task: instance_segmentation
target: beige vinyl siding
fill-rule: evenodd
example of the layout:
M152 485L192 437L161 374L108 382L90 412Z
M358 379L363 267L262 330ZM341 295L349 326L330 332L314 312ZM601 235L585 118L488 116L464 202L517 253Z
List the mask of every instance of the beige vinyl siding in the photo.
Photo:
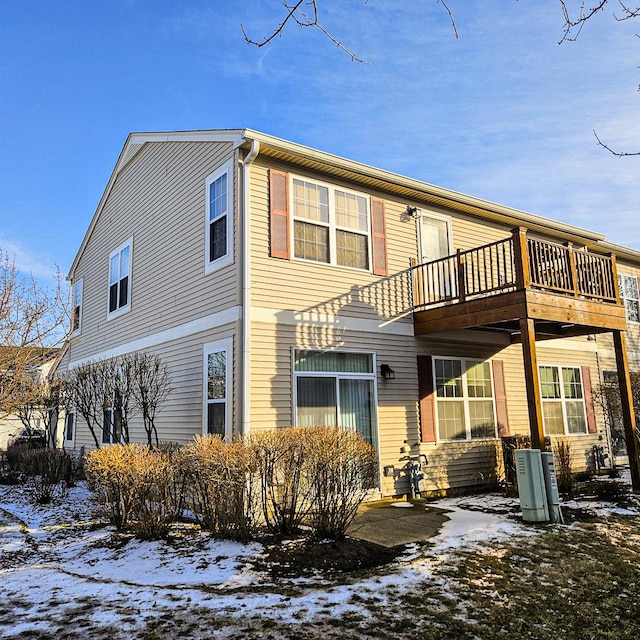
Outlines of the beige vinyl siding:
M382 335L363 332L346 332L291 325L259 323L252 324L253 344L253 358L251 374L252 403L251 410L251 432L274 428L285 428L294 425L293 406L293 374L292 349L334 349L375 353L377 361L376 382L377 392L378 446L381 465L398 464L400 449L405 440L415 441L418 437L417 412L417 401L418 393L414 338L398 336L391 333ZM395 380L383 380L379 375L379 365L384 362L389 364L396 372ZM387 494L400 493L389 478L383 478L383 491Z
M396 213L387 206L386 216L387 232L387 253L389 260L389 277L374 276L371 272L298 260L284 260L269 257L269 229L268 168L259 162L260 158L252 166L252 221L252 306L257 307L295 310L301 314L308 313L333 316L338 314L371 320L393 319L403 322L411 322L407 315L410 308L408 264L408 253L404 258L398 247L403 243L415 247L415 233L412 227L409 240L399 232L395 223ZM302 172L291 170L297 175L320 178ZM342 185L352 189L354 185Z
M411 287L409 267L410 259L418 256L416 221L406 215L407 205L416 203L390 198L379 192L363 189L354 184L331 180L307 171L277 163L268 166L267 159L259 157L251 166L252 292L252 305L258 307L297 310L300 314L309 313L332 315L345 315L358 318L411 323ZM271 258L269 254L269 214L268 171L270 166L291 174L353 190L384 200L388 266L389 277L375 276L370 272L319 263ZM494 223L477 223L467 216L456 214L452 219L453 248L465 249L510 236L510 230ZM446 212L441 209L422 207L423 215L427 215L429 210L442 214Z
M420 452L426 454L429 461L425 472L429 491L439 492L454 488L482 485L496 480L496 452L500 445L500 440L420 443ZM498 359L503 360L504 337L497 335L484 335L480 332L474 332L467 336L462 332L456 332L447 338L418 338L418 347L421 354L446 357L461 357L482 360Z
M213 330L197 333L185 338L168 342L149 351L160 358L169 368L172 390L158 412L156 419L159 440L185 444L196 435L203 433L204 415L204 344L231 339L233 346L233 359L228 363L232 368L232 389L237 389L239 377L238 342L237 336L239 329L237 322ZM84 420L78 414L77 421L75 447L95 448L93 439ZM239 433L239 396L229 389L229 397L233 434ZM140 417L135 417L130 424L130 442L146 442L146 434Z
M501 354L505 369L506 393L511 435L530 433L521 345L512 345ZM593 343L584 338L537 342L537 357L539 365L550 365L588 367L591 373L591 387L597 385L600 376L598 358L592 347ZM596 405L596 417L599 433L592 434L557 436L551 436L552 448L558 440L566 440L571 446L573 465L576 471L584 471L587 467L593 468L592 446L600 445L608 446L604 422ZM562 347L568 342L575 348L569 349Z
M84 278L83 323L81 337L71 342L71 360L75 361L126 342L200 318L238 304L239 286L237 279L238 250L236 226L238 217L234 215L234 263L210 274L205 274L205 181L207 176L233 156L231 145L215 143L147 143L117 177L98 219L88 244L78 263L75 276ZM131 237L133 238L130 289L131 311L107 321L108 272L109 252ZM237 171L235 171L234 199L237 203Z

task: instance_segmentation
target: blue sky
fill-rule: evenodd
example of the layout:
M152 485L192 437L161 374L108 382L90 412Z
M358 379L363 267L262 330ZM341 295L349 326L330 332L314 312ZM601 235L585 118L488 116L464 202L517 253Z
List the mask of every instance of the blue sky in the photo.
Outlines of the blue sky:
M456 40L446 11L434 0L320 0L321 22L336 37L371 65L353 62L317 31L292 27L263 50L244 43L240 25L255 39L267 35L284 15L281 0L60 0L2 0L0 7L0 247L14 255L18 267L44 279L56 264L66 274L129 132L247 127L455 190L604 233L613 242L640 249L640 158L617 158L597 146L592 130L620 151L640 151L639 82L640 20L618 23L609 12L588 24L576 42L557 45L562 36L562 14L558 0L449 0L460 36Z

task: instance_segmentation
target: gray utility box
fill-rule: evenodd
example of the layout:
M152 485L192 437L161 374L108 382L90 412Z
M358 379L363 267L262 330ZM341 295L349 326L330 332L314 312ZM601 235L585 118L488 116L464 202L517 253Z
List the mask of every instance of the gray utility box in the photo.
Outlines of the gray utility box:
M541 454L545 486L550 519L552 523L564 522L560 506L560 499L558 487L557 478L554 461L553 453L549 452L542 452Z
M530 522L549 522L549 514L541 454L538 449L516 449L515 454L515 459L519 494L520 502L524 520Z

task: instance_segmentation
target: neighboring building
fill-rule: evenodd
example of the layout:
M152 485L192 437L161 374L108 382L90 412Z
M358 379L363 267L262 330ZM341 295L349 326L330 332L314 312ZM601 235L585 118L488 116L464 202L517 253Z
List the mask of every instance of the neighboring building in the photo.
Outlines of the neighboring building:
M0 451L4 450L19 436L25 437L28 432L33 436L49 436L52 446L60 446L62 442L62 423L58 424L58 410L52 412L38 404L38 396L30 398L29 402L21 411L8 409L0 412ZM27 371L34 381L45 381L56 365L62 350L54 348L11 347L0 347L0 386L4 383L4 377L13 378L16 366L21 371ZM10 393L17 392L10 383L3 391ZM14 406L12 402L6 401L6 406ZM21 396L21 400L26 400L26 396ZM24 393L29 393L33 390L29 389Z
M74 292L74 330L60 368L143 349L159 355L170 367L174 389L157 418L161 439L185 442L201 432L230 437L266 429L322 424L354 428L375 445L380 457L382 494L404 492L404 480L386 466L399 469L400 448L405 441L427 455L429 489L440 490L476 484L494 474L501 435L530 434L535 446L547 435L570 440L578 467L593 466L593 445L608 445L608 435L590 394L605 370L626 372L625 335L633 367L640 366L637 278L640 274L640 252L608 244L602 235L464 195L249 130L130 134L69 273ZM87 426L71 416L66 431L66 446L92 446ZM615 255L623 284L629 327L617 296ZM132 439L145 441L143 428L132 425ZM103 442L114 440L106 419Z

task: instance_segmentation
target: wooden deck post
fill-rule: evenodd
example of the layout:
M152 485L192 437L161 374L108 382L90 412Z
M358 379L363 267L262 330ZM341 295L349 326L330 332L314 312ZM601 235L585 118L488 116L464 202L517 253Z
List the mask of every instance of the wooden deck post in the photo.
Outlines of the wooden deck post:
M456 252L457 283L458 291L458 296L459 302L465 302L466 298L465 270L465 262L464 258L460 249L458 248Z
M613 331L618 379L620 390L621 404L627 449L629 460L633 493L640 493L640 448L637 436L637 428L633 404L631 385L628 366L625 335L623 331Z
M515 269L516 273L516 290L524 290L530 286L530 273L529 266L528 247L526 229L522 227L515 227L512 231L513 248Z
M525 379L532 448L544 451L546 447L543 424L539 371L537 361L535 338L535 324L533 319L521 317L519 321L521 333Z

